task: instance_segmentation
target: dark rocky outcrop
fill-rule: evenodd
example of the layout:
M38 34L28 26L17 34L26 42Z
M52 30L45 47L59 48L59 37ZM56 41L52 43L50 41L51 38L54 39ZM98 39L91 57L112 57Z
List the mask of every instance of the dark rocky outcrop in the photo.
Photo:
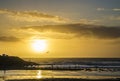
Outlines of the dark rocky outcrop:
M18 57L14 56L9 56L4 54L0 56L0 68L1 70L8 69L25 69L25 66L32 65L37 65L37 63L25 61L22 59Z

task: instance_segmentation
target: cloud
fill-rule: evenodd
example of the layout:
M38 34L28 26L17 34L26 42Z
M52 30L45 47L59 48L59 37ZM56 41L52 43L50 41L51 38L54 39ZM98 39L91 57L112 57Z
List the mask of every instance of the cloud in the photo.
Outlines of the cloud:
M104 26L90 25L81 24L77 23L79 24L70 24L56 25L51 25L37 26L27 27L23 27L20 29L27 31L25 30L29 30L31 29L41 33L49 32L49 31L63 34L74 35L74 37L80 38L81 37L89 38L93 37L91 38L106 39L116 39L120 38L120 27L108 27Z
M117 11L115 12L120 11L120 8L116 8L110 9L105 8L107 9L103 8L98 8L95 10L100 11Z
M55 22L66 22L66 20L65 19L61 17L48 14L39 12L40 11L14 11L6 9L0 9L0 14L3 14L7 16L12 18L13 19L21 21L35 22L37 21L42 22L42 21Z
M0 36L0 41L3 42L15 42L20 41L20 39L13 36Z
M96 24L101 20L94 20L84 19L80 19L80 23L83 24Z
M115 9L111 9L114 11L120 11L120 8L113 8Z
M97 11L104 11L106 9L104 8L97 8Z

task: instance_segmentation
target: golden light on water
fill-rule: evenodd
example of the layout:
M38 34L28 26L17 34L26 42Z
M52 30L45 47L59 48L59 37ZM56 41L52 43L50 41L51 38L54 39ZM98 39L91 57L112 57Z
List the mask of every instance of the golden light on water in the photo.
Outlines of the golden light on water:
M42 78L42 72L39 70L36 77L39 79Z
M38 52L45 52L47 49L47 45L48 47L46 40L42 40L36 39L37 40L33 40L32 44L31 44L33 51Z

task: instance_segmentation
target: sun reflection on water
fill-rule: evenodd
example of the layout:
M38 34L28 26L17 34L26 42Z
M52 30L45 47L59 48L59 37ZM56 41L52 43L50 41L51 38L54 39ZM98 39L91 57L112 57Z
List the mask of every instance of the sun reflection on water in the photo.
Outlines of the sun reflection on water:
M42 78L42 72L43 71L39 70L36 77L39 79Z

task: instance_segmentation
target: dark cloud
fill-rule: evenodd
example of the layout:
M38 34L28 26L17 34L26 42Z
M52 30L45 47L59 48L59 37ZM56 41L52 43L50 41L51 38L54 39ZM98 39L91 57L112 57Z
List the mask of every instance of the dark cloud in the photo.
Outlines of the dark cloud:
M40 32L44 32L49 31L61 33L74 34L75 37L91 37L105 39L115 39L120 38L120 27L108 27L104 26L92 25L78 24L65 24L61 25L51 25L39 26L25 27L21 28L24 29L33 29Z
M0 36L0 41L3 42L15 42L20 41L19 38L17 38L13 36Z

